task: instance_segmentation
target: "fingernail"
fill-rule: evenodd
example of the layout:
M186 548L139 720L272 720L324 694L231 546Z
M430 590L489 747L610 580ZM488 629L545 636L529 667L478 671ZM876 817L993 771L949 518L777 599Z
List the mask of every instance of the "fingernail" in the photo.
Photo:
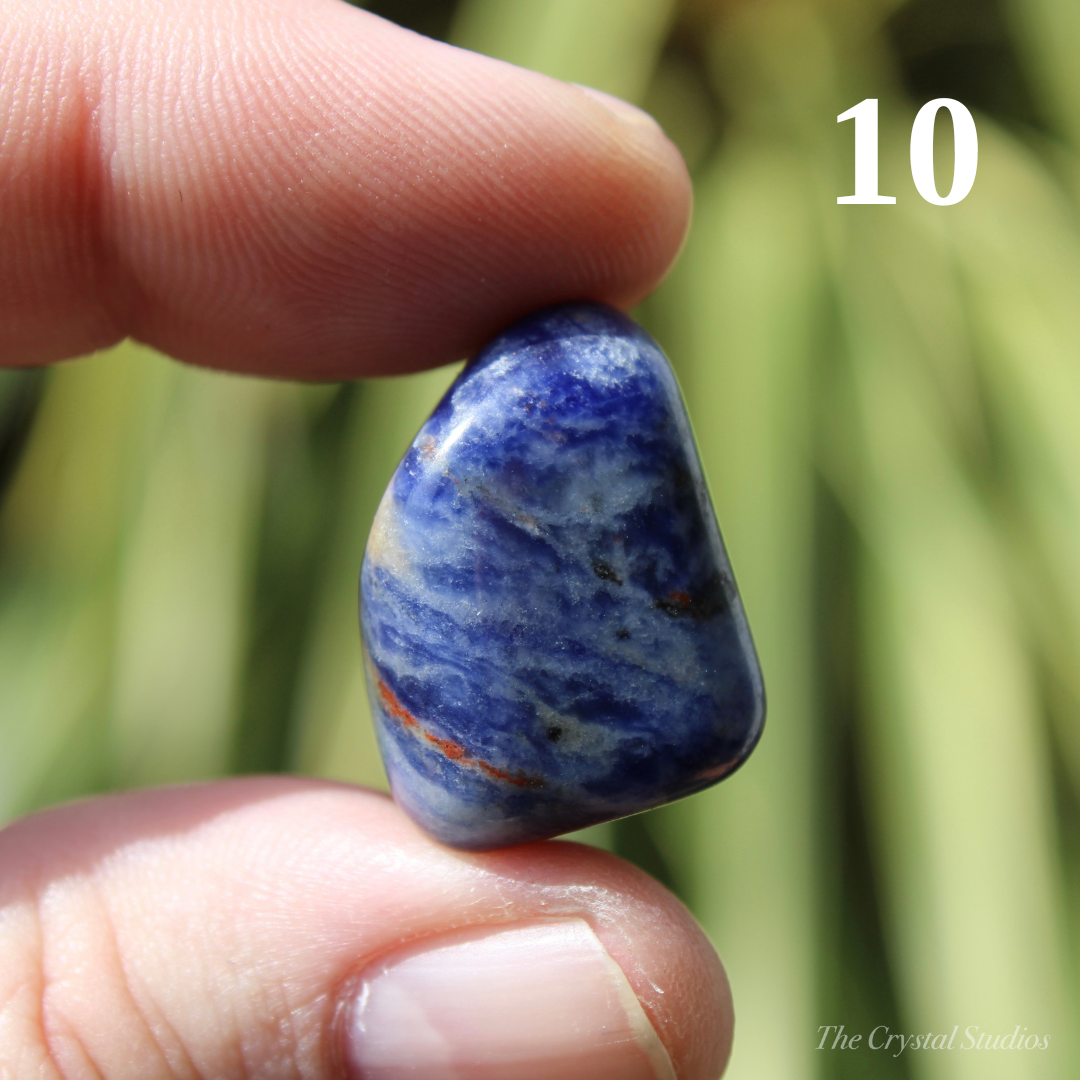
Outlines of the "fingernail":
M621 1080L676 1080L670 1059L623 972L583 919L558 919L500 928L457 932L392 954L365 972L345 1021L345 1055L351 1080Z
M626 101L615 96L588 86L574 83L576 86L590 97L606 108L622 121L638 126L643 126L653 129L660 130L660 126L651 115Z

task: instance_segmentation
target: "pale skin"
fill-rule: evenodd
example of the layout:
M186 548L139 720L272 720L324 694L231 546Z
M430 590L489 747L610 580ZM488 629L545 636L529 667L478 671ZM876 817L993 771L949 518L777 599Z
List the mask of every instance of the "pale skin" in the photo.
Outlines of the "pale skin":
M628 308L655 287L678 252L689 218L690 186L682 160L657 127L571 86L418 37L334 0L1 0L0 33L0 364L38 365L86 354L132 335L186 362L276 376L335 379L413 371L465 356L514 318L557 300L586 297ZM714 951L679 902L644 874L603 852L555 841L477 856L455 853L424 837L385 796L299 778L265 778L107 797L34 815L0 832L0 1077L128 1080L164 1077L339 1076L337 1007L350 978L397 943L454 930L561 914L585 919L623 970L683 1080L714 1080L729 1054L733 1021L728 985Z

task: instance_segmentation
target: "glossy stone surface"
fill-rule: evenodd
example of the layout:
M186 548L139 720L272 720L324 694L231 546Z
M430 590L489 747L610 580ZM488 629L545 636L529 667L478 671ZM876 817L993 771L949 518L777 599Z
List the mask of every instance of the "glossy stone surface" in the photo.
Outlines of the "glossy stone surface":
M380 505L369 539L361 579L362 623L368 678L378 734L394 797L423 828L448 845L479 851L544 838L659 805L710 786L741 764L759 737L764 717L763 687L753 645L708 497L679 389L664 355L643 330L613 309L583 302L549 309L519 322L480 353L457 379L400 462Z

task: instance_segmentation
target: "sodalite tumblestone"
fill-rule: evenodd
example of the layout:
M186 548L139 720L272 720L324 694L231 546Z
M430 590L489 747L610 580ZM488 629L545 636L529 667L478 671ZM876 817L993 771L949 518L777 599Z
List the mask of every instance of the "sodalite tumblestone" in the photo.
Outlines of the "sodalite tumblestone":
M574 303L543 311L514 325L468 364L414 440L390 481L371 530L361 576L362 622L368 678L378 735L394 797L424 829L450 846L481 851L539 839L644 810L708 787L736 768L756 744L764 720L764 690L754 648L708 497L685 409L669 363L653 340L626 316L599 304Z

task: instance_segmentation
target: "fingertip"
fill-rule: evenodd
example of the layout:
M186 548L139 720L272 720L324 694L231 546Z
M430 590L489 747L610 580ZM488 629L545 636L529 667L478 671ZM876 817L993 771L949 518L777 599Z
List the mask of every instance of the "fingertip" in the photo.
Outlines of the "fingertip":
M282 257L255 268L265 296L255 299L258 317L221 326L192 340L170 342L170 351L192 361L282 375L322 378L409 372L464 359L521 316L555 303L584 297L627 309L651 293L674 261L688 229L692 193L684 161L657 125L569 83L415 35L354 9L336 9L337 32L305 39L292 58L309 84L324 83L319 112L323 154L296 183L307 185L309 198L295 218L279 212L252 225L273 247L284 232L296 239ZM310 141L302 123L296 137Z
M67 126L46 123L44 100L24 127L35 135L34 176L18 188L26 205L7 220L18 280L5 281L0 259L0 349L8 363L55 360L127 334L193 363L269 375L326 379L406 372L462 359L519 316L559 301L585 298L629 308L655 287L680 249L689 218L690 186L683 161L659 128L622 104L562 82L410 33L336 0L270 0L255 10L237 0L146 5L130 0L107 9L79 8L92 47L66 95L86 97ZM82 146L78 176L53 176L62 157L50 141ZM53 37L22 30L12 51L46 48ZM84 239L61 245L53 234Z
M140 1053L152 1055L164 1047L202 1073L227 1076L266 1069L286 1060L314 1079L338 1074L331 1063L351 1054L370 1077L443 1075L389 1070L389 1065L422 1065L411 1045L432 1025L427 1051L457 1054L477 1080L509 1074L482 1070L503 1059L520 1078L572 1080L571 1063L590 1064L591 1076L622 1075L661 1080L666 1059L680 1080L715 1080L728 1056L732 1022L726 978L710 945L677 899L641 872L608 854L568 843L548 842L479 855L452 851L427 838L385 798L341 786L286 778L266 778L112 797L30 818L0 840L0 871L12 887L0 904L0 945L6 955L40 959L44 971L0 971L0 987L48 982L44 1022L69 1032L72 1052L91 1054L103 1076L121 1075L137 1038ZM379 1008L365 1018L372 1036L360 1046L342 1027L341 1017L354 1014L362 987L407 957L422 957L381 984ZM19 920L6 917L30 895L38 896L33 948L18 948Z
M510 879L529 876L557 897L577 891L590 897L588 920L603 945L624 974L670 1056L679 1080L714 1080L722 1074L730 1055L734 1030L734 1012L731 989L721 959L690 911L673 893L636 866L607 851L573 841L553 840L476 857L496 862L502 875ZM560 910L558 898L552 906Z

